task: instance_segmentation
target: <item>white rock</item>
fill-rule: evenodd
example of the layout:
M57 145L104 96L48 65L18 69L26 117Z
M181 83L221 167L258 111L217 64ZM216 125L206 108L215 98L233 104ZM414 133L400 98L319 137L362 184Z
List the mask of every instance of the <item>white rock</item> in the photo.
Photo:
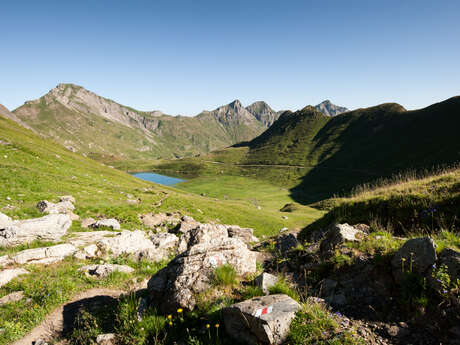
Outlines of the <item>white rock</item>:
M19 301L19 300L23 299L24 295L24 292L22 291L15 291L17 292L13 292L1 298L0 299L0 306L4 304L15 302Z
M1 271L0 272L0 287L4 286L5 285L13 279L20 275L28 274L30 273L26 270L22 268L15 268L13 269L8 269Z
M35 240L50 241L56 241L66 234L72 223L71 219L68 215L60 214L52 214L40 218L18 221L14 221L13 224L0 231L0 246L7 246L18 245L18 244L31 242Z
M3 229L12 223L12 219L6 215L0 212L0 229Z
M25 250L18 253L12 257L13 261L18 264L49 264L57 262L62 261L65 257L73 255L77 250L77 248L70 244L62 244L54 246L41 248L37 248Z
M60 198L60 202L65 202L67 201L72 203L75 204L75 202L76 202L74 197L70 195L64 195L66 196L61 196Z
M278 282L278 277L268 273L264 272L255 278L254 282L256 286L261 288L265 294L269 294L269 289L273 286Z
M62 201L58 203L55 204L45 200L38 202L37 207L40 212L44 213L53 214L61 214L59 213L65 214L74 210L75 208L71 201Z

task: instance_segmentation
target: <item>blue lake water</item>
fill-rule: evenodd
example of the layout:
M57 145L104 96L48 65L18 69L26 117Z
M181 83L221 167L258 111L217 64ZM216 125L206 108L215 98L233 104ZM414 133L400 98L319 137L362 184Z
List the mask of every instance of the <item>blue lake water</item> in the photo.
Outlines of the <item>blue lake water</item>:
M163 185L169 186L186 181L181 179L163 175L150 172L145 172L141 173L137 173L131 174L134 176L140 179L152 182Z

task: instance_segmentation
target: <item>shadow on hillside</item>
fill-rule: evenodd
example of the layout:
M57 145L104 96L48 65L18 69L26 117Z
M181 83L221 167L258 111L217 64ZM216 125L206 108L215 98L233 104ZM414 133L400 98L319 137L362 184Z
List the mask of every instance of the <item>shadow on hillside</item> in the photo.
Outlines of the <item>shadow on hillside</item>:
M460 158L460 147L458 139L460 96L421 110L403 112L393 109L392 104L358 111L337 117L330 121L318 132L313 140L315 144L311 151L321 163L307 172L300 184L291 189L291 197L299 203L308 204L334 196L348 194L355 186L367 183L371 183L379 179L387 178L406 171L426 171L436 167L456 164Z

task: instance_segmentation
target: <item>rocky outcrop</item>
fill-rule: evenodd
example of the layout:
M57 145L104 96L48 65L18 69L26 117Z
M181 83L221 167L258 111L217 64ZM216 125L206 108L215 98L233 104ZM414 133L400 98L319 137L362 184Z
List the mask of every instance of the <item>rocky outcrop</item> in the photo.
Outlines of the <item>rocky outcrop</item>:
M1 271L0 272L0 287L4 286L5 285L13 279L20 275L28 274L29 272L26 270L22 268L11 268L13 269L8 269Z
M60 214L52 214L39 218L19 221L15 221L11 224L0 230L0 246L8 246L17 245L23 243L28 243L35 240L50 241L59 241L63 235L65 235L72 223L71 219L68 215Z
M284 255L289 251L299 245L299 243L297 239L297 235L293 233L289 233L291 234L283 234L279 236L276 240L275 247L278 252L282 255Z
M77 248L70 244L62 244L43 248L37 248L25 250L18 253L12 257L12 262L19 264L51 264L57 262L62 261L65 257L73 255L77 250Z
M281 344L285 342L289 334L290 325L301 305L287 295L269 295L271 296L258 297L235 304L223 309L223 318L226 330L229 336L240 342L251 345L262 344Z
M108 264L96 264L94 265L90 265L84 266L79 269L80 272L84 272L90 276L94 276L98 278L103 278L108 276L114 272L118 272L130 274L135 270L129 266L124 265Z
M46 200L43 200L39 202L38 201L37 206L38 210L43 213L52 214L67 214L68 212L72 212L75 208L71 201L67 201L69 200L62 201L58 203L52 203Z
M403 272L411 271L412 272L423 276L427 274L429 269L434 265L437 259L434 240L429 237L424 237L422 238L414 238L407 241L404 244L397 252L394 256L391 262L393 275L397 283L401 280Z
M195 307L197 294L206 290L210 287L213 273L216 268L225 264L232 265L239 275L254 273L256 269L256 253L249 251L245 243L236 238L229 238L225 226L208 224L202 224L181 237L181 244L186 246L186 250L170 262L167 266L152 277L148 284L148 288L154 300L158 302L159 308L165 312L171 312L179 308L191 310Z
M87 228L96 223L96 220L93 218L86 218L81 221L81 227L83 228Z
M348 109L344 107L338 106L333 104L328 100L326 100L321 103L315 106L315 108L325 115L331 116L335 116L337 115L348 111Z
M162 213L158 214L150 213L148 214L142 215L139 217L142 223L149 228L154 229L160 226L165 225L175 225L179 224L180 220L180 215L177 213Z
M122 255L131 255L136 259L146 258L155 261L160 261L168 257L170 249L174 247L178 240L174 234L158 235L153 236L155 243L150 240L144 232L140 230L134 231L124 231L113 237L101 239L97 244L101 251L108 253L112 256L116 257ZM165 245L165 247L160 247L161 243Z
M113 219L102 219L97 221L89 226L93 228L101 228L105 227L110 228L114 230L120 230L121 228L120 224L118 221L118 220L111 218Z

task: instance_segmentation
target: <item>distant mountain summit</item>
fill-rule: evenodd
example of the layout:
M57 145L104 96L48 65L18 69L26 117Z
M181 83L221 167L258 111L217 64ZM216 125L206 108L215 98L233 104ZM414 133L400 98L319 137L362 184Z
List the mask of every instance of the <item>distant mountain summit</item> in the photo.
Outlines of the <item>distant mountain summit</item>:
M256 117L258 121L262 123L267 128L271 126L278 118L280 114L272 109L266 102L262 101L258 101L251 104L250 106L246 107L247 112L248 111Z
M315 106L315 108L325 115L330 116L335 116L348 111L349 110L345 107L338 106L333 104L328 100L326 100Z

